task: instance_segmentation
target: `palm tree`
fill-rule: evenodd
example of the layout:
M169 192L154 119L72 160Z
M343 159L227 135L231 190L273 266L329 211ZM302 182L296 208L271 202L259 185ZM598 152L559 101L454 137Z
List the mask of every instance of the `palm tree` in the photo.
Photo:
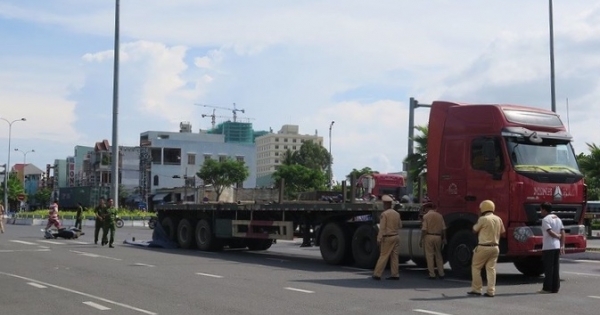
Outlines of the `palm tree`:
M596 144L592 144L586 143L590 152L590 153L586 155L582 153L577 156L577 160L581 170L585 177L586 184L588 185L588 200L597 200L600 196L600 148Z
M415 126L415 128L420 134L416 135L413 139L415 145L413 153L408 155L405 159L404 162L409 164L409 171L408 169L409 176L414 182L418 181L419 177L426 173L427 163L427 152L428 130L428 126Z

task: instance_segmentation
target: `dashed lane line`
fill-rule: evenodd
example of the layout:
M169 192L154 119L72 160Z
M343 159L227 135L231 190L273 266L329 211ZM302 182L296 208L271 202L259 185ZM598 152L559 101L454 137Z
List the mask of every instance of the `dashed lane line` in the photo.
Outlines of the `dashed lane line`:
M65 243L61 242L52 241L44 240L39 240L38 242L46 243L50 244L59 245L65 245Z
M600 299L600 296L588 296L589 298Z
M80 255L83 256L95 258L101 258L119 261L120 261L123 259L106 256L96 254L87 252L73 250L69 250L69 251Z
M28 241L14 240L10 240L10 242L19 243L19 244L32 245L38 245L37 243L27 242Z
M438 315L450 315L452 314L438 312L434 311L427 310L423 309L413 309L414 312L425 313L425 314Z
M304 293L314 293L316 292L312 291L301 289L290 287L285 287L284 289L288 290L293 291Z
M3 275L31 282L33 282L49 287L72 293L90 298L114 305L142 313L150 315L157 315L157 313L146 310L139 308L123 303L118 302L97 296L79 291L40 281L30 278L14 274L3 272L0 271L0 274Z
M91 301L87 301L82 303L85 304L89 306L102 311L106 310L110 310L110 308L93 302Z
M14 250L0 250L0 253L19 252L47 252L51 250L46 248L42 248L40 249L32 249Z
M72 241L72 243L84 245L92 244L90 242L76 241Z
M564 271L563 273L572 274L576 275L585 276L600 277L600 274L585 273L575 272Z
M38 283L34 282L28 282L27 284L37 288L43 289L47 288L47 287Z
M133 265L140 266L151 267L155 267L154 265L142 263L136 263Z
M223 278L223 276L211 274L203 273L196 273L196 275L207 276L205 277L219 278Z

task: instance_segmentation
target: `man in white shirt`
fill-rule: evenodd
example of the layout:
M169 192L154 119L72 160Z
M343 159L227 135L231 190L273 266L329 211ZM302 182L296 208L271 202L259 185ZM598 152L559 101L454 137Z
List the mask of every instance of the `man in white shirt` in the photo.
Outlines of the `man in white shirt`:
M542 294L553 293L558 293L560 287L559 266L559 259L561 254L564 254L564 247L565 233L563 224L560 218L552 213L552 206L549 202L545 202L540 205L540 210L543 217L542 222L543 243L542 250L542 256L544 267L544 273L545 277L542 290L538 292Z

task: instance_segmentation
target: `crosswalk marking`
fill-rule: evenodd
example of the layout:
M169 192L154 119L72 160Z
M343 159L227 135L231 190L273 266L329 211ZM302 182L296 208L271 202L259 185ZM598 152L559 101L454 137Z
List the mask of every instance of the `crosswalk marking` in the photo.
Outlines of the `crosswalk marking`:
M38 245L38 244L30 242L18 240L10 240L10 242L19 243L19 244L32 245Z
M110 308L96 303L89 301L84 302L82 303L102 311L106 310L110 310Z

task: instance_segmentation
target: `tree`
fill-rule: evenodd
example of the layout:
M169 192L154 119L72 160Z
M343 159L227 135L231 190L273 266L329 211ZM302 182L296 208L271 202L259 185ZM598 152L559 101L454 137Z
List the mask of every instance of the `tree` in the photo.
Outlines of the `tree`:
M592 144L586 143L590 152L588 155L581 153L577 156L577 161L579 165L581 171L584 175L586 184L588 187L588 200L596 200L600 199L600 148L596 144Z
M42 188L38 190L37 190L35 194L34 193L33 198L38 205L45 206L49 204L51 200L52 192L52 190L48 188Z
M322 171L313 169L297 164L292 165L280 165L273 176L276 182L280 182L283 178L285 184L284 193L289 198L294 198L297 193L310 190L324 190L327 179Z
M288 150L285 155L284 162L289 155L291 164L298 164L308 168L321 171L328 170L330 162L332 162L332 158L328 151L322 146L311 141L305 141L302 145L299 150L292 153Z
M217 161L213 159L206 159L200 170L197 174L198 177L203 180L205 185L212 185L215 190L217 201L225 188L244 181L249 177L249 172L248 168L243 161L239 161L228 158L222 161Z
M428 126L415 126L415 129L421 133L416 135L413 139L415 145L413 153L408 155L403 162L410 164L410 169L408 170L409 176L413 182L418 182L421 175L426 173L427 163L427 152L428 130Z
M12 204L13 207L19 202L18 197L19 195L24 194L24 190L23 183L17 178L16 174L12 174L9 178L7 185L8 191L8 195L9 209ZM5 201L4 200L4 182L2 182L1 192L0 197L1 197L1 202Z
M354 168L347 176L349 182L353 175L357 181L361 176L368 174L377 174L380 172L372 170L370 167L363 167L362 169L358 170Z

